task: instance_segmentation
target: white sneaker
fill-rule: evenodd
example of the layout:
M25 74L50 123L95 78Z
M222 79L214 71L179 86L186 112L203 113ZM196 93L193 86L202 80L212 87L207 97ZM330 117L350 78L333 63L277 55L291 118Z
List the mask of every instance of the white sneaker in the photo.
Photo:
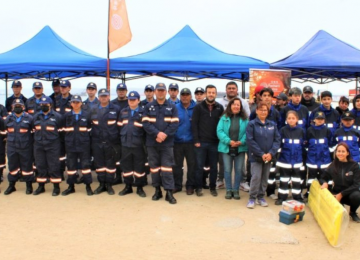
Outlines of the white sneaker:
M240 183L240 190L247 192L249 192L250 188L247 182L242 182L244 183Z
M274 200L277 200L278 198L279 197L274 194L271 194L269 197Z
M225 187L224 182L220 180L217 180L216 185L216 189L224 189Z

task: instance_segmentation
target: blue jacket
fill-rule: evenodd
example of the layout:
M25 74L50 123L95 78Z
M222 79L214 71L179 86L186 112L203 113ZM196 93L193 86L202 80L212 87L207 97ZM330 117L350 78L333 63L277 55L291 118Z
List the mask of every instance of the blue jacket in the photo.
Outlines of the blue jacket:
M287 125L280 129L281 143L281 151L278 159L276 165L278 167L291 169L292 168L299 168L303 166L303 160L302 153L303 155L304 146L305 132L302 127L299 126L291 127Z
M312 125L308 129L306 135L307 144L306 145L308 149L307 153L307 157L306 164L309 168L318 169L325 169L329 166L331 162L330 149L333 145L333 141L332 134L325 124L319 126Z
M334 134L337 129L339 128L340 124L340 116L339 112L331 107L330 108L329 110L325 109L326 108L322 105L319 106L319 107L312 111L311 115L310 113L309 121L312 122L314 119L315 113L318 112L323 112L325 115L325 123L329 130Z
M145 131L143 128L142 120L143 114L143 108L139 106L138 111L134 111L133 117L131 114L131 110L129 106L121 110L118 120L118 126L120 126L120 132L121 142L122 146L127 147L143 147L145 143Z
M52 110L45 116L42 111L35 114L33 118L34 140L34 145L47 145L59 142L60 146L60 141L62 137L60 134L63 129L62 122L62 116L58 113Z
M184 107L181 102L175 105L178 111L179 121L179 126L175 134L175 143L193 143L192 124L191 126L193 110L196 104L195 101L191 100L190 106L188 108L184 108Z
M231 124L231 118L230 118L225 115L223 115L220 119L220 120L217 126L217 135L219 139L218 151L222 153L229 153L230 142L231 140L229 134L229 132ZM238 139L235 141L239 141L242 143L238 148L238 152L246 152L248 149L246 141L246 129L249 121L248 120L244 120L240 118L239 123L240 126Z
M286 106L280 111L281 119L281 127L285 126L286 124L286 115L288 111L292 110L296 111L299 117L298 123L297 124L303 128L306 132L306 130L309 125L309 112L307 108L303 105L299 104L300 105L295 105L290 101L287 106Z
M337 129L334 135L334 136L336 144L340 143L341 142L345 142L349 147L350 153L354 161L359 162L360 162L360 153L359 149L360 145L360 132L352 127L344 127Z
M28 99L27 100L25 104L26 109L25 107L26 112L33 116L34 115L39 112L41 111L40 105L39 102L42 97L45 97L44 93L39 100L35 98L37 97L33 96Z
M33 117L29 114L23 111L23 115L19 118L13 113L8 116L5 121L5 125L7 130L7 143L8 149L24 149L28 148L32 149L33 143L33 136L32 132L33 128ZM15 122L18 118L20 122Z
M279 131L281 128L281 118L280 113L276 110L274 106L271 106L269 113L267 117L268 120L275 122ZM255 119L256 117L256 109L252 111L249 118L250 121Z
M354 108L350 111L354 116L355 117L355 121L353 127L358 130L360 130L360 110L358 110Z
M78 120L76 120L76 115L72 111L66 113L63 117L63 129L65 145L67 151L76 152L81 152L87 149L90 149L90 136L91 124L90 113L84 110L81 110L81 114L78 115Z
M281 140L279 132L275 123L266 119L264 124L257 118L248 123L246 131L247 143L249 151L249 158L250 162L263 162L262 155L269 153L271 154L273 158L274 158L280 146L280 142Z

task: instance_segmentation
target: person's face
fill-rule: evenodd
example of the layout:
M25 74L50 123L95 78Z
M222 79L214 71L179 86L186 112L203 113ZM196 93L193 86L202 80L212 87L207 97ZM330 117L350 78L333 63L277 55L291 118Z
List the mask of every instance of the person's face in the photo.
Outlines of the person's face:
M137 108L139 103L140 103L140 100L138 99L128 99L128 103L130 108L133 110Z
M238 94L238 89L236 85L231 84L227 86L226 89L226 94L229 100L230 99L236 97Z
M73 110L79 110L81 108L82 102L76 101L72 101L71 104L71 108L72 106Z
M259 119L263 121L267 118L268 114L268 108L265 106L261 106L263 107L259 107L256 109L256 113Z
M301 100L301 95L297 94L293 94L290 98L291 98L293 104L297 105L300 104Z
M321 99L321 102L325 108L330 108L332 100L332 98L330 97L326 97L328 96L324 97Z
M356 100L355 105L356 109L359 109L360 111L360 98L359 98L357 99Z
M118 98L123 99L125 99L127 94L127 90L123 89L118 89L117 92Z
M53 91L55 94L59 94L60 92L60 85L55 85L57 86L52 86Z
M166 96L166 90L160 89L156 89L155 91L155 95L157 100L161 101L165 100Z
M181 102L185 107L189 105L192 99L192 98L191 94L187 94L188 93L184 94L181 94L180 99Z
M336 150L336 156L339 160L340 161L345 162L347 161L347 157L349 154L349 153L344 146L340 145L339 145Z
M146 97L146 99L148 99L149 100L153 98L154 94L154 91L150 90L152 89L147 89L147 91L146 89L144 93Z
M354 120L348 120L342 119L341 121L344 127L345 126L346 127L350 127L354 124Z
M60 87L60 91L62 95L67 95L70 91L70 87Z
M270 106L272 102L272 97L269 92L264 92L261 96L261 100L266 103L266 104Z
M23 106L18 104L16 105L12 105L12 110L13 112L15 108L23 108L21 109L25 110L25 106Z
M38 96L42 96L43 92L43 88L33 88L33 92L35 96L40 97Z
M20 95L22 88L21 86L14 86L12 89L15 96Z
M234 114L236 114L240 113L241 108L241 104L239 100L235 100L231 105L231 112Z
M297 122L298 122L298 118L292 113L288 114L288 115L286 120L288 125L292 127L296 126Z
M96 89L92 88L88 88L87 87L86 92L88 96L88 97L92 98L95 97L96 93Z
M314 119L315 126L319 126L324 124L325 123L325 119L324 119L316 118L318 119Z
M210 101L210 103L215 101L217 94L216 88L207 88L206 93L206 98L209 103Z
M51 105L49 104L40 104L40 107L48 106L49 108L49 112L51 109Z
M349 105L349 103L341 101L340 100L339 105L340 109L345 111L346 110L348 109Z
M287 102L281 99L276 99L276 105L281 107L285 105L286 103Z
M99 98L98 98L101 105L104 106L108 105L110 98L110 96L108 95L101 95L103 96L99 96Z
M303 98L307 101L311 100L314 94L315 93L309 92L304 92L303 94Z
M204 100L205 99L204 94L206 93L203 93L199 91L200 92L196 92L195 94L195 98L197 102L200 102Z
M176 99L178 95L179 91L178 89L169 89L168 92L171 99Z

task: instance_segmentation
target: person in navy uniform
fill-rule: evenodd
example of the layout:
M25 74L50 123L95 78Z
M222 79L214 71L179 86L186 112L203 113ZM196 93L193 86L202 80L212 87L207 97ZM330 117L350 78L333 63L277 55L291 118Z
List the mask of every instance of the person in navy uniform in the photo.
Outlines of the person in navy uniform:
M0 103L0 184L3 180L3 170L5 169L6 165L6 156L5 151L6 137L6 133L4 120L6 119L7 113L6 108L2 105Z
M43 86L41 82L34 82L32 87L34 94L35 95L31 97L25 102L26 112L29 113L31 115L33 115L41 111L39 102L41 98L45 96L43 93Z
M37 181L39 184L38 188L34 191L33 195L38 195L45 192L45 183L47 182L47 178L50 177L50 182L53 183L54 188L52 194L54 196L58 196L60 193L60 184L62 180L60 170L60 165L59 161L60 155L60 131L62 131L62 116L53 110L51 105L52 101L49 97L45 96L40 99L39 105L40 104L41 111L35 114L33 120L34 142L34 154L36 166L38 173Z
M100 102L96 96L97 86L94 82L89 82L91 83L88 83L86 90L88 97L83 103L84 108L88 109L89 111L93 108L98 106Z
M128 100L129 106L121 110L118 121L118 126L120 126L120 132L122 148L122 152L121 165L122 165L125 187L119 194L121 196L128 194L133 193L132 185L137 186L137 194L141 197L146 197L143 187L146 183L145 165L146 161L146 155L144 147L145 133L142 122L143 109L139 106L140 100L140 95L135 91L131 91L128 96Z
M168 102L175 105L179 103L180 101L178 97L179 92L179 88L178 84L174 83L171 83L169 86L169 88L168 93L170 97L169 96Z
M22 89L22 85L21 81L15 80L12 84L13 95L7 98L6 101L5 105L6 109L9 113L12 111L12 104L15 99L21 99L24 103L25 104L27 100L28 99L21 94Z
M146 85L144 90L144 94L146 98L140 102L139 106L141 106L143 108L150 102L154 101L154 87L152 85L148 84L149 85Z
M56 101L57 97L59 97L61 95L60 90L60 80L58 79L53 79L52 84L53 93L49 96L52 100L53 104L53 107L56 107Z
M98 107L92 109L91 112L92 129L91 133L92 137L92 148L96 170L98 176L99 186L93 193L98 194L107 191L109 195L115 195L114 191L112 187L116 170L116 160L117 156L116 154L119 149L120 143L119 130L117 125L117 121L120 112L119 107L111 103L110 102L110 92L106 89L100 89L98 93L100 104Z
M14 100L12 106L12 113L6 118L5 123L7 134L7 151L9 170L8 178L9 182L9 186L3 194L8 195L15 191L16 191L15 185L21 174L26 184L26 194L32 194L33 190L32 183L34 179L33 166L33 138L32 131L33 117L24 111L26 106L21 98Z
M90 113L82 109L82 98L78 95L72 95L71 101L72 111L66 113L63 117L63 129L65 146L67 153L67 171L68 177L67 182L70 186L61 193L65 196L75 192L75 185L77 177L76 174L78 170L78 161L80 161L80 167L84 182L86 186L86 191L89 196L94 195L91 186L92 180L90 164L90 136L91 126Z
M162 198L161 183L166 191L166 199L170 204L174 204L178 201L173 197L174 183L174 178L172 170L172 166L174 165L174 156L173 152L174 140L174 136L177 130L179 122L178 113L175 105L166 100L166 87L164 83L158 83L155 88L156 100L146 105L142 120L144 128L147 134L146 137L146 142L149 158L149 162L153 186L155 187L155 193L152 198L152 200L158 200Z

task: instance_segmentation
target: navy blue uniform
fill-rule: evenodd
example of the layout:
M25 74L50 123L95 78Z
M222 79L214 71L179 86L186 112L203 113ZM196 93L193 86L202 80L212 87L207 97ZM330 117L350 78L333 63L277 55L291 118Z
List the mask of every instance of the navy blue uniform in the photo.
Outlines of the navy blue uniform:
M92 109L99 106L100 104L100 103L97 97L94 97L96 98L92 101L91 101L88 99L86 99L83 103L83 109L89 111L90 113L91 109Z
M292 110L298 113L299 119L297 125L301 127L306 131L307 127L310 125L309 120L309 112L307 108L303 105L300 104L296 105L294 105L290 100L290 104L289 102L288 105L281 109L280 113L281 119L281 124L280 122L281 127L285 126L286 124L286 115L288 111Z
M67 170L68 178L67 183L71 185L75 184L77 176L76 175L78 167L78 160L80 160L80 168L83 175L84 183L88 184L92 183L91 171L90 166L90 139L91 123L90 114L83 110L79 114L75 114L73 111L66 113L63 117L63 122L64 138L65 146L67 153Z
M340 116L339 112L331 107L330 108L329 110L325 109L323 105L320 105L318 108L314 109L310 115L310 119L309 117L310 122L313 122L315 114L315 113L319 112L323 112L325 115L325 123L329 130L330 130L333 135L340 126Z
M340 128L335 132L334 137L334 142L337 144L341 142L345 142L349 147L350 152L351 156L355 162L360 162L360 153L359 149L360 145L360 132L352 127L344 127Z
M360 110L358 110L354 108L350 111L353 115L354 115L355 119L353 127L357 130L359 130L360 132Z
M179 122L177 107L165 100L164 104L159 104L156 100L146 105L144 112L143 119L142 117L143 126L147 134L146 137L146 145L148 149L150 170L152 174L152 182L154 187L160 187L161 182L165 190L174 190L174 181L172 169L174 162L173 148L174 142L174 136L177 130ZM159 143L156 140L159 131L164 133L168 136L163 142Z
M34 154L36 166L38 173L37 182L41 183L45 183L47 181L47 177L50 177L50 181L53 183L60 183L61 179L59 159L60 155L60 138L61 140L60 132L62 129L62 124L61 126L62 119L61 115L56 112L52 110L46 115L42 112L36 113L33 119L34 139Z
M2 129L4 129L0 131L0 175L2 175L3 170L6 166L6 162L5 157L6 157L5 152L5 146L6 132L5 128L4 121L6 118L8 113L3 105L0 105L0 115L2 122Z
M12 104L15 99L19 99L23 100L24 104L26 104L27 99L28 98L24 97L21 93L19 97L16 97L13 95L7 98L6 101L5 106L7 111L10 112L12 111Z
M38 99L34 96L33 96L28 99L27 100L25 104L25 111L31 115L33 115L32 116L41 111L40 105L39 103L41 98L45 97L45 95L43 95Z

